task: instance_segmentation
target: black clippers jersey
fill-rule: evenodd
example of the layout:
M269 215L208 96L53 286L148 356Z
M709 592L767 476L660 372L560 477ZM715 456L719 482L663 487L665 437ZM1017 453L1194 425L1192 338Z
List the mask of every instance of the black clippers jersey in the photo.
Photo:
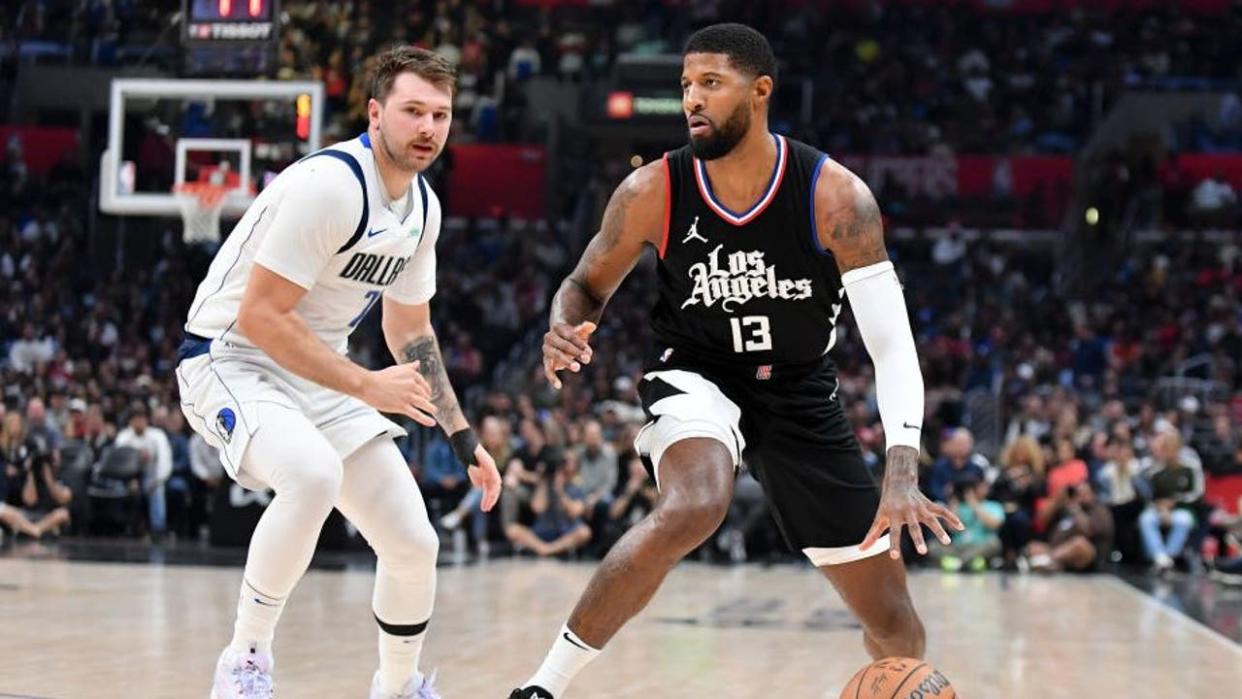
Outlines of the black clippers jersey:
M746 212L732 212L714 199L704 163L694 158L689 146L666 154L670 207L659 268L659 297L651 318L658 344L723 364L756 365L809 362L823 356L835 343L835 324L845 296L835 259L818 245L811 206L818 170L827 156L802 143L774 135L778 151L777 163L764 195Z

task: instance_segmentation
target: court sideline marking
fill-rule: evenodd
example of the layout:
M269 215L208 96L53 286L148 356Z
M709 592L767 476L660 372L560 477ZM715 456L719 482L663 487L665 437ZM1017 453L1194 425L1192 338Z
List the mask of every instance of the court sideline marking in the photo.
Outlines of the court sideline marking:
M1107 575L1103 577L1104 582L1121 589L1138 598L1144 606L1155 607L1170 617L1183 622L1189 622L1191 629L1200 635L1226 648L1242 658L1242 646L1201 621L1167 605L1151 595L1140 590L1112 575Z

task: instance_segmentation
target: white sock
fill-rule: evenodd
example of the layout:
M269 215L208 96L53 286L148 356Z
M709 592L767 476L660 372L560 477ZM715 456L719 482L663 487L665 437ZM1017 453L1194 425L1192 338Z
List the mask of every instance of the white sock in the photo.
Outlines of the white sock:
M248 446L243 464L246 472L271 487L276 493L257 524L251 537L241 588L234 634L230 647L238 652L249 652L250 648L269 654L274 632L286 600L309 565L324 521L332 509L339 492L343 471L342 463L329 443L301 412L273 403L259 403L257 409L263 426Z
M592 660L602 651L594 648L583 641L564 624L558 634L543 663L534 675L522 686L527 687L536 685L545 689L552 693L554 697L559 697L564 693L572 679Z
M239 600L233 638L229 647L234 653L243 654L254 650L261 653L270 654L274 631L284 607L285 599L271 597L257 590L243 578Z
M404 688L411 677L417 677L419 660L426 635L424 622L415 634L390 634L381 626L378 635L380 688L383 692L396 694Z

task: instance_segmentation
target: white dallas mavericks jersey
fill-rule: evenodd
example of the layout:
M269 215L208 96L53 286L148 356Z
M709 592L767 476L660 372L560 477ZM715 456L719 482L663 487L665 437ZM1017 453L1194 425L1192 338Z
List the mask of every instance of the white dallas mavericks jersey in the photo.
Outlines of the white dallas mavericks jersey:
M322 341L344 354L349 334L383 294L400 303L415 305L428 302L435 291L435 245L442 217L437 198L419 175L407 193L403 219L387 208L367 133L357 138L317 152L288 167L258 196L217 253L191 305L185 332L242 347L254 347L236 328L237 314L253 264L257 263L308 290L295 309Z

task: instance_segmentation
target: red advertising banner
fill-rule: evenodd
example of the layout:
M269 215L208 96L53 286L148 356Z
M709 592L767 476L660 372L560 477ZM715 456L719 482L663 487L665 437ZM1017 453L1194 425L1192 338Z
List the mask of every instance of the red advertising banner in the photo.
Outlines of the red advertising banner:
M1220 14L1228 11L1231 0L963 0L959 2L949 2L945 0L780 0L781 5L787 7L800 7L808 5L827 8L844 6L855 11L865 11L873 5L922 6L967 5L984 12L1027 14L1053 12L1066 12L1078 9L1098 12L1103 11L1114 13L1139 12L1155 7L1174 5L1183 11L1202 14Z
M959 166L958 158L952 157L856 156L848 155L836 159L866 181L873 190L883 190L887 183L895 184L912 196L923 196L934 199L956 196L959 190L958 177Z
M1072 158L1064 156L958 156L958 194L964 198L976 198L1003 192L1006 186L1014 197L1026 198L1034 194L1042 194L1045 208L1059 215L1068 203L1071 193L1074 164Z
M10 139L16 138L20 146L23 160L31 173L43 176L66 152L78 146L78 134L75 129L59 127L17 126L0 126L0 146L7 150Z
M1234 154L1184 154L1177 157L1177 165L1184 174L1192 186L1206 179L1214 177L1218 174L1222 174L1235 190L1242 190L1242 155Z
M981 155L912 157L906 156L866 156L848 155L837 158L840 162L864 179L874 189L880 188L886 180L899 185L910 194L935 199L953 196L967 198L1008 195L1024 198L1037 190L1050 194L1070 187L1073 173L1073 159L1063 156L995 156Z
M542 218L545 212L544 207L547 158L542 146L487 144L464 144L450 147L452 163L448 186L449 192L448 213L455 216L476 217L506 216L531 220Z

